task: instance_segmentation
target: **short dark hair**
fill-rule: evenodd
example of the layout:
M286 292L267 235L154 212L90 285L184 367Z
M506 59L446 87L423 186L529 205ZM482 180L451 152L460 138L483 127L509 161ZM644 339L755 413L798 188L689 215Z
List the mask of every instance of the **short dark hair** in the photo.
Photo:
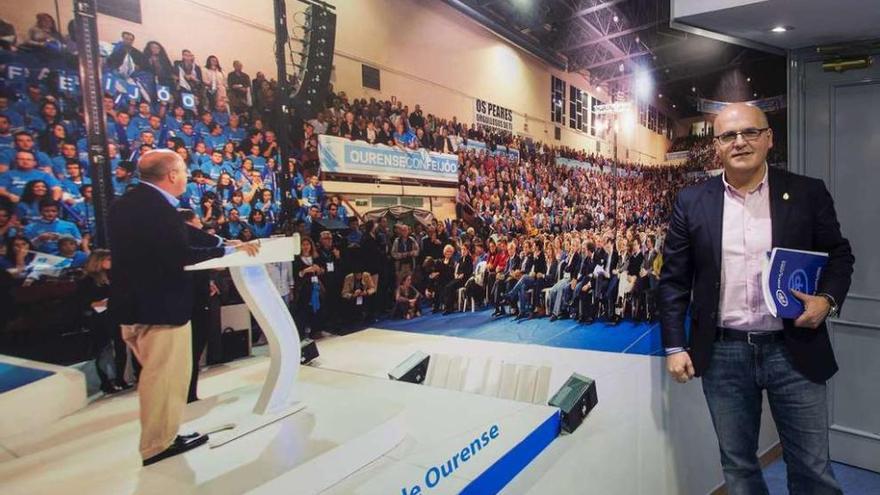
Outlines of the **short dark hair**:
M41 211L45 208L49 207L53 207L58 208L58 204L54 199L50 198L47 197L42 199L39 204L39 208Z

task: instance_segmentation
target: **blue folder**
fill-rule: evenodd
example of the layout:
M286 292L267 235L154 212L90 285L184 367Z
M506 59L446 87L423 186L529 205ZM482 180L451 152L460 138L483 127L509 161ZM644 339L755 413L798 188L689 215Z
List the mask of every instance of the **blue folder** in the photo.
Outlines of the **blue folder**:
M804 307L801 301L793 295L792 290L796 290L806 294L816 294L822 270L827 263L828 257L826 253L780 248L773 248L767 259L762 272L762 282L765 302L771 314L786 319L795 319L803 313Z

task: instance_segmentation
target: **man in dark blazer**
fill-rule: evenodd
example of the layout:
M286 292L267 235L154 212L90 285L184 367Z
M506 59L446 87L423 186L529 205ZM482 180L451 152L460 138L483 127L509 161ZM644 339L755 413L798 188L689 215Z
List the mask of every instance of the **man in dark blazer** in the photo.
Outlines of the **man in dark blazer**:
M170 150L153 150L144 154L138 164L141 183L115 202L110 209L110 240L113 254L112 283L108 309L121 326L123 337L142 366L138 387L141 428L140 450L145 466L196 447L207 441L207 436L195 434L179 436L178 431L184 412L191 372L191 325L193 294L192 275L183 270L186 265L221 256L237 249L255 255L259 246L248 244L232 247L194 248L189 245L185 226L176 209L178 197L185 192L187 181L186 165L176 153Z
M727 492L733 494L767 493L757 456L762 397L765 389L786 458L791 493L841 493L829 461L827 402L825 382L838 370L824 319L838 313L849 288L854 261L848 241L841 234L832 199L822 181L770 168L765 161L773 136L763 111L743 103L726 106L714 121L714 149L724 165L723 174L679 192L666 236L659 290L662 335L669 373L680 383L699 375L719 442ZM829 256L814 296L792 290L792 295L803 301L806 310L796 320L780 319L769 313L763 301L760 280L761 264L771 247L827 252ZM689 336L683 322L690 306L691 324Z

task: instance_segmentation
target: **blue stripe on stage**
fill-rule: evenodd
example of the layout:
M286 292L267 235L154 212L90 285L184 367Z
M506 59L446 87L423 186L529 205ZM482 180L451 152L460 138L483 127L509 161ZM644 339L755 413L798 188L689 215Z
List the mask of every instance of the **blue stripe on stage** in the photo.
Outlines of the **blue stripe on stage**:
M0 363L0 394L31 383L54 374L53 372L5 363Z
M600 322L587 325L571 320L561 320L551 323L548 318L542 318L517 322L511 317L493 319L491 309L475 312L454 313L446 316L431 314L410 320L385 320L375 324L376 328L426 334L458 337L494 341L543 345L555 347L647 355L661 355L660 326L656 323L638 323L624 321L615 326Z
M464 488L459 494L464 495L479 495L493 493L497 493L549 445L559 434L561 423L559 412L553 414L519 443Z

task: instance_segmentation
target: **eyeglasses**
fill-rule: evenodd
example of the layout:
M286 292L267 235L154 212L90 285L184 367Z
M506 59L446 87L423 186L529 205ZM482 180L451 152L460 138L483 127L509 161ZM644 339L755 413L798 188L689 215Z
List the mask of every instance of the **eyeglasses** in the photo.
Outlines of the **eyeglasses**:
M764 128L747 128L740 131L731 131L723 133L714 137L722 144L727 145L733 143L740 134L747 141L755 141L761 136L763 132L769 130L769 126Z

